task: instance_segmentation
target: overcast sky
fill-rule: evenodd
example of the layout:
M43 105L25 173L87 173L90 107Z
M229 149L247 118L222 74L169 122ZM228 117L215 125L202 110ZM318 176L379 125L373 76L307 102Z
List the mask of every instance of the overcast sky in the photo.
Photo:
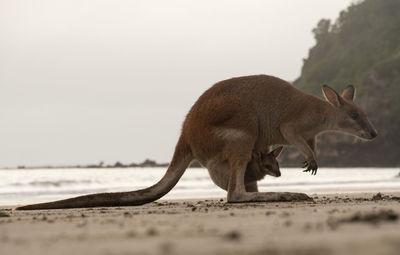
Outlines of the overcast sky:
M185 116L191 106L203 91L218 81L233 77L260 73L269 74L291 81L299 76L303 58L307 58L308 50L315 43L311 31L321 18L336 19L340 11L346 8L353 0L307 0L231 1L205 0L199 1L145 0L141 1L57 0L0 0L0 166L62 164L113 163L118 160L126 163L143 161L146 157L162 162L168 162L172 155Z

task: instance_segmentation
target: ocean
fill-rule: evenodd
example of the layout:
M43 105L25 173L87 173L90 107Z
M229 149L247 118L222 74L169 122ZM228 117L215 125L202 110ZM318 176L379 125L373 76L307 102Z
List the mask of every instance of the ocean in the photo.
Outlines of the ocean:
M166 170L165 168L117 168L115 169L28 169L0 170L0 206L13 205L51 201L90 193L128 191L149 187L154 184L162 177ZM371 192L400 191L400 168L320 168L315 176L304 172L299 168L281 168L282 176L277 178L269 176L259 182L259 191L275 191L304 192L308 194L320 194L342 192ZM189 168L178 183L163 199L185 199L226 198L226 192L215 185L210 178L206 169L196 168Z

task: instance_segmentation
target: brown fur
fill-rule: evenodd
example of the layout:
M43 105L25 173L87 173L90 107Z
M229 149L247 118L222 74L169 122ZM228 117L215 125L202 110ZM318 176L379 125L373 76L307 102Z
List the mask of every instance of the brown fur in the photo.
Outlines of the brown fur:
M318 167L315 156L315 137L319 134L326 131L336 131L345 132L369 140L376 136L376 132L363 112L353 103L354 93L354 86L348 86L341 96L326 85L323 89L327 101L301 91L281 79L265 75L250 76L235 78L219 82L203 93L190 110L183 124L183 128L170 165L164 177L156 184L149 188L130 192L97 194L53 202L21 207L16 209L41 209L104 206L139 205L155 200L161 197L172 189L184 172L186 168L192 160L196 159L209 170L212 179L220 187L226 185L228 192L227 198L229 202L248 202L306 200L310 199L306 194L296 193L248 192L254 189L253 184L245 182L246 169L251 160L253 151L262 151L263 148L275 145L289 145L297 147L304 155L306 159L304 166L315 174ZM356 114L358 118L352 119Z

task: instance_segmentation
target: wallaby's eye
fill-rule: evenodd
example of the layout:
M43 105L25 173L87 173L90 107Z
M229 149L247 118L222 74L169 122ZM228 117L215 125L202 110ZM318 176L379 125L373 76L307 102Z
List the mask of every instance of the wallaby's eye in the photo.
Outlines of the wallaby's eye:
M265 165L264 166L264 167L270 170L272 169L272 165L268 164L267 164Z
M350 117L355 120L359 117L359 114L356 112L352 112L351 114L350 112Z

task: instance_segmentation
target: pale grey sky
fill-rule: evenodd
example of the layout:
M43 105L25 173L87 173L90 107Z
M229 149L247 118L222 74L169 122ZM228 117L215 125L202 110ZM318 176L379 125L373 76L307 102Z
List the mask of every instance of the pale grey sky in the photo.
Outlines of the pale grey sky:
M186 113L202 92L216 82L231 77L262 73L269 74L291 81L299 76L303 58L307 56L309 48L315 44L311 31L321 18L336 19L340 11L348 7L353 0L297 0L231 1L206 0L198 1L146 0L140 1L58 0L0 0L0 166L59 164L83 164L100 162L113 163L118 160L126 163L139 162L149 157L160 162L169 162Z

